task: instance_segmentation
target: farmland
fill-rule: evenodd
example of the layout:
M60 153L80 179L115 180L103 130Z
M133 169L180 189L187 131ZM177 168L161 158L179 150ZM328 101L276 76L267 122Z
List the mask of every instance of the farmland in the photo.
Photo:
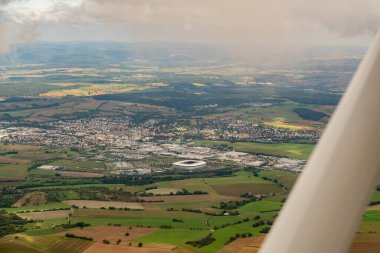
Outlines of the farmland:
M6 155L21 157L28 161L24 164L10 164L16 168L22 168L23 177L30 178L36 182L48 182L56 184L48 187L43 183L18 189L11 207L1 208L10 213L14 213L31 222L24 225L25 231L17 233L17 239L13 236L6 236L0 244L1 249L19 248L31 253L37 252L64 252L69 249L75 252L88 252L113 249L117 252L132 248L138 252L168 252L174 248L199 252L230 252L235 248L259 247L260 238L266 235L265 229L271 227L298 175L292 172L272 170L265 170L235 166L231 174L218 175L218 170L209 176L196 175L185 178L153 182L140 185L132 185L116 183L102 183L109 174L109 164L97 161L85 161L77 159L79 153L65 149L46 149L24 146L15 146L7 150L18 153ZM363 248L372 249L376 243L365 234L376 228L375 224L380 220L377 206L371 206L365 213L359 235L353 246L352 252ZM259 144L250 148L256 152L274 152L278 150L299 150L303 156L313 148L311 144ZM47 161L50 166L61 166L65 170L53 171L33 168L27 169L34 163L40 164L40 160ZM211 234L214 241L201 247L190 246L189 241L197 241ZM206 145L241 145L241 143L224 143L207 141ZM93 239L89 240L66 238L66 234ZM374 193L373 201L378 201L378 192ZM200 190L203 194L197 195L189 194ZM18 182L27 186L20 177ZM92 173L103 177L91 177ZM181 195L182 191L190 195ZM284 145L291 148L284 149Z
M217 239L216 243L201 251L210 252L222 248L228 237L224 234L235 233L242 226L249 231L250 227L245 219L252 219L252 215L256 215L264 211L276 211L282 203L274 202L268 206L264 200L256 202L261 205L238 209L240 213L238 216L218 216L217 214L224 211L216 206L220 202L241 201L240 194L234 193L230 196L217 194L224 187L238 187L242 185L251 185L259 188L263 186L272 185L277 192L276 184L255 176L249 172L241 170L236 172L234 176L228 177L200 178L172 181L167 184L159 183L155 184L157 193L164 193L169 190L178 188L167 188L168 186L175 187L181 185L181 189L186 189L190 191L194 189L203 189L209 191L208 195L192 196L184 196L178 195L141 197L146 202L136 203L109 201L79 200L72 200L62 201L63 205L51 203L31 206L23 206L6 210L13 212L24 212L28 210L46 210L46 211L19 213L22 218L34 219L44 216L44 221L24 232L30 236L48 236L46 234L55 234L60 238L67 233L72 233L78 236L92 237L98 243L108 239L113 247L128 247L130 241L134 245L142 242L146 251L149 247L158 248L153 245L171 245L175 247L191 248L186 242L190 240L196 240L208 234L211 226L216 230L215 235ZM56 232L48 230L51 225L60 226L65 223L69 211L49 211L53 208L59 208L67 206L76 206L71 212L70 219L71 224L76 224L80 222L88 223L91 227L78 230L56 227ZM50 251L59 248L68 248L75 244L80 249L90 246L86 244L80 246L70 239L65 239L55 245ZM190 209L198 202L200 211L194 212ZM116 244L117 239L121 239L121 243ZM96 243L89 247L98 247ZM264 212L263 216L271 217ZM257 233L254 228L251 233ZM263 188L269 193L270 189ZM173 214L178 220L173 219ZM125 233L130 233L126 237Z
M80 253L87 249L88 248L92 245L92 242L87 241L78 239L63 239L56 244L49 248L47 252L52 253L52 252L63 253L67 252Z
M85 251L83 252L88 253L102 253L109 250L109 251L117 253L122 253L128 251L139 253L168 253L172 252L175 247L168 245L169 246L161 245L148 245L144 247L138 247L135 243L135 245L128 246L106 245L99 243L95 243L89 248Z
M100 226L96 227L93 227L74 230L70 231L72 233L78 236L84 236L91 237L96 242L101 242L105 239L109 241L114 244L119 238L125 239L118 245L128 245L127 240L133 240L133 239L148 235L155 231L155 229L151 228L121 227L109 226ZM65 232L60 235L64 236ZM128 233L128 236L125 234Z
M44 220L53 219L67 218L69 215L69 211L67 210L60 210L56 211L52 211L34 212L30 212L17 214L21 217L27 219L37 220L43 218Z
M70 200L63 202L69 205L75 205L80 207L84 207L85 206L89 208L99 208L103 207L108 208L108 207L123 208L138 209L142 209L142 206L138 204L134 203L127 203L111 201L101 201L83 200Z
M52 90L46 93L39 94L41 95L39 96L46 97L53 97L74 96L92 96L104 94L133 91L139 90L143 90L148 88L150 87L140 85L122 84L113 84L99 85L91 84L93 85L88 85L79 87L74 89Z
M232 147L234 150L243 152L264 154L282 156L298 158L303 159L307 159L311 153L315 145L309 144L284 143L278 144L252 143L244 142L237 142L233 143L222 141L203 141L199 144L206 146L212 147L216 147L222 145L226 145Z
M145 202L136 203L130 202L83 200L67 200L60 203L50 203L33 206L23 206L6 210L13 212L24 212L28 210L46 210L46 211L19 213L20 216L29 219L37 219L44 216L44 220L33 226L28 226L29 230L19 235L17 240L10 240L6 243L0 243L0 247L28 247L28 253L34 250L41 250L45 252L63 252L68 249L74 249L78 252L93 252L90 250L113 250L121 252L132 247L138 252L168 252L175 247L203 252L215 252L219 250L227 252L240 247L259 247L261 237L266 234L261 230L271 225L282 205L282 200L289 194L277 184L292 186L297 177L293 173L270 171L260 171L256 174L245 170L237 170L232 176L226 177L198 178L156 183L143 187L132 187L124 186L125 189L134 190L135 194L146 188L155 187L153 192L160 196L140 196ZM369 210L364 217L364 222L360 230L363 234L373 228L373 223L380 220L378 211ZM197 240L208 235L212 230L215 242L200 248L191 247L187 242ZM175 189L186 189L190 191L197 189L201 189L209 193L205 195L193 196L169 195ZM53 208L69 207L74 206L70 212L70 224L77 224L82 223L90 225L82 229L65 227L69 211L65 210L49 211ZM369 249L375 245L363 235L357 239L353 245L353 251L365 247ZM244 192L255 189L266 197L261 200L246 199L241 196ZM234 241L229 243L230 237L242 233L252 233L252 239L237 237L237 242L243 241L239 246ZM91 237L93 241L65 238L65 233L71 233L76 236ZM218 213L237 211L239 215L218 215ZM110 190L119 188L115 185L103 185ZM221 203L228 203L222 208L228 208L227 212L222 210ZM86 185L72 189L86 189ZM278 181L269 181L262 178L270 178ZM60 189L71 189L70 185ZM104 240L109 241L109 245L103 243ZM140 242L143 246L141 248L137 246ZM233 191L234 187L240 191ZM153 190L146 190L148 194ZM239 204L243 200L248 202ZM51 240L45 242L43 238ZM52 223L55 228L51 229ZM53 246L52 240L56 241Z
M274 222L334 110L358 62L357 52L333 54L344 67L334 65L335 61L320 57L292 66L263 63L237 62L202 45L191 45L136 43L126 45L104 42L99 43L36 44L33 50L15 47L18 55L10 60L0 54L0 212L4 221L1 227L0 252L50 253L145 252L231 252L257 251ZM351 253L371 253L378 246L380 230L379 187L374 193L352 246ZM187 159L204 161L206 167L188 170L174 167L173 163Z

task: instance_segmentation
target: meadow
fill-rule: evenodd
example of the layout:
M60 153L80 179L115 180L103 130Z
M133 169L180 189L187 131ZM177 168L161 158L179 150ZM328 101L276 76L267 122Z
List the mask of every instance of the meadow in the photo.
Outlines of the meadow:
M61 211L50 211L42 212L30 217L44 216L43 220L27 226L28 230L18 235L17 241L14 239L0 244L0 249L18 248L23 249L28 253L43 252L64 252L71 248L75 252L86 252L92 247L120 250L126 250L129 244L136 245L141 242L145 251L152 247L156 252L158 244L164 247L177 247L198 252L212 253L230 246L236 249L234 242L230 242L232 237L247 233L251 234L254 238L260 238L265 235L264 228L270 228L283 204L283 199L287 197L288 191L284 191L279 184L289 187L293 185L297 178L297 174L281 171L259 171L256 177L251 171L237 170L234 175L226 177L196 178L162 182L140 186L131 186L107 184L101 186L111 190L129 190L136 194L140 194L151 187L156 187L158 191L164 192L169 189L186 189L190 191L201 189L209 193L205 195L185 195L141 197L145 202L136 203L104 201L94 206L85 200L65 201L65 203L56 203L52 202L36 206L24 206L17 208L4 208L9 212L19 212L31 210L50 210L54 208L69 207L73 204L80 207L71 210L70 219L71 224L85 223L91 225L84 229L62 227L67 221L67 216L59 216ZM380 221L380 211L368 210L364 216L363 223L360 230L363 234L374 229L373 224ZM244 194L246 184L267 193L263 200L252 201L248 199L241 198L237 191L232 188L238 189ZM219 215L223 210L218 207L219 203L224 202L228 203L243 200L249 201L226 212L238 211L238 215ZM200 240L211 233L215 240L209 244L199 248L191 246L186 242ZM77 239L64 238L65 233L76 233L81 236L92 236L96 238L94 242ZM92 185L78 185L76 186L61 186L56 189L86 189ZM122 208L137 204L144 208L139 211L134 211ZM119 231L111 238L107 231ZM104 245L102 240L110 240L110 246ZM277 183L262 178L277 179ZM245 240L241 236L233 240ZM29 191L40 190L45 188L36 188ZM130 233L130 237L123 235L123 233ZM119 246L117 237L122 240ZM133 232L142 230L147 232ZM27 212L24 217L29 217ZM370 247L367 241L366 247Z
M307 160L313 150L315 145L313 144L286 143L267 144L265 143L241 142L233 142L235 143L224 141L214 141L206 140L204 141L200 141L199 144L204 146L217 148L218 146L225 145L231 147L236 151L251 153L258 154L262 154L295 158Z
M356 66L356 61L349 56L344 69L317 60L293 71L280 69L276 66L265 66L266 70L249 65L230 64L228 59L215 54L209 47L160 43L153 45L142 43L122 44L105 42L97 43L62 43L61 44L37 43L31 49L16 47L17 57L1 58L6 78L1 80L0 120L22 126L36 126L47 122L83 119L95 117L130 117L138 123L148 120L183 121L186 128L197 127L197 119L243 119L270 129L309 130L322 130L340 98L345 83ZM228 164L232 175L204 175L166 174L162 177L174 176L168 182L147 177L146 184L138 185L142 181L121 180L110 173L111 163L81 161L83 155L66 149L53 150L25 145L0 145L0 186L3 190L0 198L1 209L34 220L24 226L25 230L0 239L0 253L56 253L139 252L160 253L175 250L179 252L215 252L232 247L230 253L240 252L242 245L249 245L242 250L256 251L274 221L299 174L282 171L247 171L233 163ZM314 148L313 144L282 143L272 144L237 142L219 142L203 141L203 145L216 147L223 145L244 152L307 159ZM365 212L352 253L377 252L368 250L379 240L380 223L378 206L373 206ZM135 163L136 167L156 165L162 169L171 164L173 160L153 157ZM19 200L37 192L46 192L43 202L24 201L19 207L10 207ZM40 163L63 166L65 173L35 169ZM177 189L192 192L201 191L205 194L169 195ZM65 237L66 232L94 238L90 240ZM191 246L188 241L203 242L202 247ZM106 179L89 178L94 172L97 176L106 175ZM380 201L378 190L374 195L373 201ZM17 61L32 62L41 64L18 64ZM304 66L318 71L305 71ZM18 154L5 154L16 149ZM314 113L324 117L309 117ZM214 240L206 240L209 233ZM306 143L315 140L299 140ZM128 210L137 206L140 210ZM195 136L194 141L202 139Z
M328 117L325 117L319 120L311 120L300 117L294 110L298 108L303 108L317 112L323 113L326 115L331 115L335 108L335 106L323 105L310 105L299 103L292 101L287 101L280 104L274 104L266 106L249 106L245 107L239 106L228 106L218 107L215 113L204 116L204 118L209 118L231 117L241 119L250 120L254 122L260 122L269 127L282 128L293 130L311 130L320 129L324 127Z
M249 185L260 190L264 194L270 194L272 190L279 193L282 189L275 183L255 176L250 172L238 169L233 175L228 177L196 178L157 183L140 187L108 184L101 186L110 189L125 189L132 190L136 193L141 193L145 189L154 186L161 192L172 188L192 191L201 189L209 193L204 195L185 195L142 197L146 202L135 203L108 201L71 200L62 202L51 202L34 206L25 205L17 208L3 208L9 212L21 212L37 210L40 212L20 213L21 216L31 218L40 217L44 220L27 226L28 230L20 235L24 238L35 238L31 242L45 237L60 238L56 246L48 248L42 248L35 243L27 244L33 249L49 252L57 247L63 249L79 242L68 239L62 240L64 234L74 230L69 228L62 229L61 225L67 223L68 211L51 211L57 208L66 208L72 205L79 206L70 211L70 224L82 222L89 224L92 228L101 227L112 229L113 227L128 230L128 228L150 228L155 230L148 234L140 234L130 238L123 238L123 246L129 242L136 243L140 242L148 246L158 244L171 245L184 248L193 249L186 241L197 240L212 232L217 240L211 244L197 250L204 252L213 252L223 247L226 242L237 232L247 231L258 235L260 228L253 228L253 217L262 213L264 220L272 220L273 214L265 211L272 211L281 206L281 202L268 201L264 200L248 204L248 208L241 207L236 209L240 213L236 216L220 215L223 210L217 207L221 201L229 202L244 200L239 197L247 190L244 186ZM86 189L92 185L62 186L57 189ZM240 188L240 192L235 192L223 194L223 186L227 189ZM87 248L89 244L80 244L77 249ZM123 207L136 209L137 204L141 211L132 211ZM37 187L28 191L40 191L45 188ZM86 229L80 233L86 235ZM195 208L200 211L191 211ZM115 242L110 243L115 246Z
M18 207L0 209L5 211L18 214L22 217L36 220L24 226L26 231L0 239L0 252L15 253L12 249L28 253L50 253L70 251L80 253L92 250L108 249L117 252L137 247L138 243L142 243L142 250L156 252L166 252L173 248L209 253L231 248L236 249L254 241L265 236L275 219L297 178L298 174L283 171L243 169L235 166L231 175L206 177L199 176L180 180L162 181L143 185L103 184L97 179L96 183L83 181L81 177L70 179L56 176L56 172L35 169L28 170L28 166L39 159L53 159L49 164L62 166L70 173L107 172L106 165L102 162L76 160L77 153L64 149L50 150L47 154L43 149L25 146L15 146L2 151L18 150L18 154L9 154L5 156L27 159L28 163L22 164L0 165L7 169L9 165L20 171L4 170L9 178L16 171L21 178L28 178L41 184L18 190L18 199L44 192L45 203L27 201ZM313 145L299 144L272 144L208 142L207 145L237 145L253 153L285 151L284 147L302 151L299 155L306 156L307 152L311 152ZM363 247L370 248L375 244L369 241L370 232L379 229L376 224L380 224L380 211L374 206L368 209L363 217L363 223L359 229L360 235L353 246L357 248ZM186 242L203 240L210 234L214 240L201 247L195 247ZM206 193L199 195L182 195L170 194L175 190L183 191L183 188L189 192L202 191ZM86 237L93 237L94 241L65 237L66 232ZM374 195L373 200L377 201L380 197L378 190ZM74 224L87 224L82 230ZM58 185L46 186L45 182L58 183ZM246 194L253 194L263 196L258 199ZM108 240L111 244L104 244L102 240ZM236 245L241 239L244 243ZM62 185L65 181L70 185ZM109 231L114 231L112 237Z

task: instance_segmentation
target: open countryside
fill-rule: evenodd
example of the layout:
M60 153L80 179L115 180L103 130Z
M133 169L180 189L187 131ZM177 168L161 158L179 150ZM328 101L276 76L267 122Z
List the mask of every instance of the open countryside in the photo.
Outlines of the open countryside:
M221 1L221 5L212 5L206 1L199 1L195 9L181 1L142 1L64 1L0 1L0 160L0 253L84 253L125 252L148 253L234 253L257 252L268 235L335 110L363 56L365 48L348 39L351 21L355 21L355 35L359 30L372 31L366 27L357 27L358 23L366 26L378 19L366 12L361 23L354 16L365 9L365 4L351 12L342 32L335 35L336 23L309 38L299 37L285 31L269 30L262 34L254 24L266 27L269 21L303 30L311 21L290 22L278 19L277 15L245 24L248 18L258 18L254 10L265 10L254 1ZM378 253L380 246L380 180L355 233L349 253ZM317 17L307 13L285 14L287 1L279 9L280 17ZM343 11L332 8L333 17L324 12L323 17L338 18ZM327 19L313 24L313 32L331 21ZM230 42L239 40L240 30L244 31L245 46ZM297 43L311 40L314 44L306 47ZM259 46L267 43L268 37L277 43ZM330 34L334 35L333 41L324 41ZM281 47L295 44L296 50ZM349 46L337 45L347 40ZM207 41L215 37L218 41Z

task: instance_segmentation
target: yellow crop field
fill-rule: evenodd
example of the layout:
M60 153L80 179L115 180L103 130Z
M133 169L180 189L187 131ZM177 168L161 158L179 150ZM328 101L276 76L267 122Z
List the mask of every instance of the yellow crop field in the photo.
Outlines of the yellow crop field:
M47 97L53 97L76 96L92 96L106 94L122 92L127 92L131 91L144 90L150 88L149 86L130 84L91 84L71 89L53 90L40 94L40 96Z
M264 121L265 125L274 127L283 128L294 130L311 130L315 128L309 126L301 125L290 124L285 122L284 118L275 118L274 121Z

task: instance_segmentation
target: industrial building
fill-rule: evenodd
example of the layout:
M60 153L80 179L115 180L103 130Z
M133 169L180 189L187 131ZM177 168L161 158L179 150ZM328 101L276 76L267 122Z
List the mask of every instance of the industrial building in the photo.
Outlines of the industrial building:
M201 169L205 168L207 164L205 161L197 160L185 160L181 161L173 163L173 167L174 169L191 171L194 170Z

